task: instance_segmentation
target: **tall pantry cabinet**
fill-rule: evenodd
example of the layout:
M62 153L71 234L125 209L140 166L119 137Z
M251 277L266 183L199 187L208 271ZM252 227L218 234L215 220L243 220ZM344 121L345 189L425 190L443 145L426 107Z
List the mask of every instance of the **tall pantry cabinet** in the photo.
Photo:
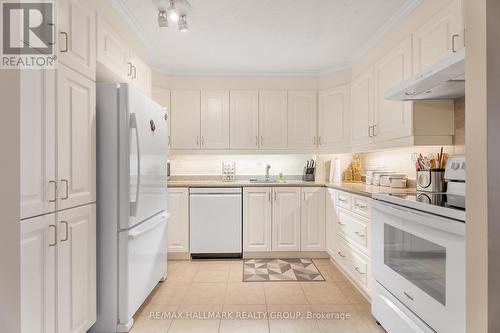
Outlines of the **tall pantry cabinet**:
M21 71L21 270L21 332L69 333L86 332L96 320L96 194L95 89L95 15L82 0L60 0L58 4L58 56L59 62L55 69Z

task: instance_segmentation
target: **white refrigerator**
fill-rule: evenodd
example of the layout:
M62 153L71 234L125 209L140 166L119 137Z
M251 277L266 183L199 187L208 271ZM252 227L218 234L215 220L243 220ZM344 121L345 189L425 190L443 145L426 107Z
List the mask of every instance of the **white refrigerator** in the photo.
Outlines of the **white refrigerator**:
M166 225L168 217L167 208L167 179L168 131L166 117L166 110L130 85L114 84L97 84L97 283L97 321L90 332L108 333L113 332L128 332L133 324L133 316L159 281L164 280L167 270Z

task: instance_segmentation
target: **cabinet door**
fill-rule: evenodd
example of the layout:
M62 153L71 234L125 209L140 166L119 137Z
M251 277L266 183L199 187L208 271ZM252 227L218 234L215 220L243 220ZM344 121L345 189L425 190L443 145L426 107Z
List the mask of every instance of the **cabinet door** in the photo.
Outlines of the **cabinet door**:
M301 189L292 187L284 187L280 188L273 188L274 202L273 200L272 229L272 251L300 251L300 243L301 239L300 234Z
M259 123L260 145L261 149L282 149L287 148L287 91L262 91L259 95Z
M104 19L101 15L97 15L97 61L111 71L118 77L125 81L131 73L129 62L129 49L126 44L116 32Z
M201 148L212 149L229 149L229 91L203 91L201 94Z
M464 47L464 34L463 13L462 0L452 0L449 5L444 8L413 34L413 49L414 61L413 68L415 73L438 62L450 54Z
M188 188L168 188L169 195L168 198L168 211L170 215L167 227L167 248L168 252L189 252L189 193Z
M259 148L259 95L258 91L230 91L230 145L231 149L255 149Z
M243 195L243 248L245 252L267 252L271 251L272 217L271 202L272 188L268 187L256 188L244 188Z
M301 219L301 251L325 251L325 192L324 188L314 188L304 187L302 190Z
M171 106L170 98L171 100L170 91L170 90L158 87L152 87L152 96L153 100L154 100L166 109L166 113L165 115L167 123L168 133L168 146L171 147L171 109L170 104Z
M60 0L58 5L59 39L59 54L58 59L61 63L95 81L96 63L96 50L95 13L86 5L86 1L80 0Z
M412 72L411 37L409 37L388 53L375 64L375 91L376 91L373 135L376 142L381 142L412 135L412 102L387 101L384 96L385 92L404 80L410 77Z
M317 147L318 136L317 131L318 126L317 119L317 93L314 91L289 91L288 96L288 148L303 149L313 149Z
M171 91L171 115L172 149L196 149L200 148L200 91L189 91Z
M130 74L128 82L132 84L139 90L147 96L151 96L151 79L152 81L151 74L151 70L149 66L141 59L132 53L129 60L131 66L130 70Z
M55 70L26 70L21 72L21 93L20 120L21 124L20 149L21 177L21 219L40 215L55 211L56 191L56 151L56 115Z
M354 146L368 144L373 142L371 131L371 127L373 123L374 87L373 78L373 67L370 67L369 69L362 73L352 81L351 86L351 144Z
M335 190L330 188L326 188L325 202L326 208L325 206L326 238L326 250L330 256L333 256L335 252L334 253L335 248L336 228L337 218L335 206Z
M56 331L56 231L56 223L55 214L49 214L21 221L21 333L51 333Z
M57 268L58 276L58 332L73 333L85 332L96 322L96 218L95 203L63 211L57 213L59 239L58 264Z
M349 132L350 128L349 117L349 86L343 86L341 87L335 88L319 92L319 135L318 142L321 149L349 146Z
M58 209L64 209L95 202L96 194L96 136L95 138L96 86L94 82L67 68L61 66L57 71L58 100L57 113L58 134L57 143L57 158L59 189Z

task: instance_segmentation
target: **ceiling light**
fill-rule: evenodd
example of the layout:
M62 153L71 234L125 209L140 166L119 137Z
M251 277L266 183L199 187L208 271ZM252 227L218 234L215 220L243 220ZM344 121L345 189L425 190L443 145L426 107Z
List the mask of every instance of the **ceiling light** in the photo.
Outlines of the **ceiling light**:
M187 17L188 16L184 15L182 16L181 16L178 23L179 31L181 32L185 32L189 31L189 29L187 21Z
M179 16L176 9L174 0L171 0L170 2L170 6L168 7L167 12L169 19L173 22L177 22L177 21L179 18Z
M165 10L159 10L158 17L158 23L159 27L168 27L168 23L167 14Z

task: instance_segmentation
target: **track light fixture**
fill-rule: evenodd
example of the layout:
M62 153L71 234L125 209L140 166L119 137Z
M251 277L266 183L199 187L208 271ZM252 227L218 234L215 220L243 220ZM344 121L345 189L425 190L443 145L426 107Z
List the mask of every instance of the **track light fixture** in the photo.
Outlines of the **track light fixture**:
M169 4L168 8L162 7L159 8L158 17L158 23L159 27L168 27L169 23L174 23L178 22L178 27L180 32L185 32L189 31L187 20L186 10L190 10L190 3L186 0L177 0L177 2L180 6L180 11L176 6L176 0L169 0Z

